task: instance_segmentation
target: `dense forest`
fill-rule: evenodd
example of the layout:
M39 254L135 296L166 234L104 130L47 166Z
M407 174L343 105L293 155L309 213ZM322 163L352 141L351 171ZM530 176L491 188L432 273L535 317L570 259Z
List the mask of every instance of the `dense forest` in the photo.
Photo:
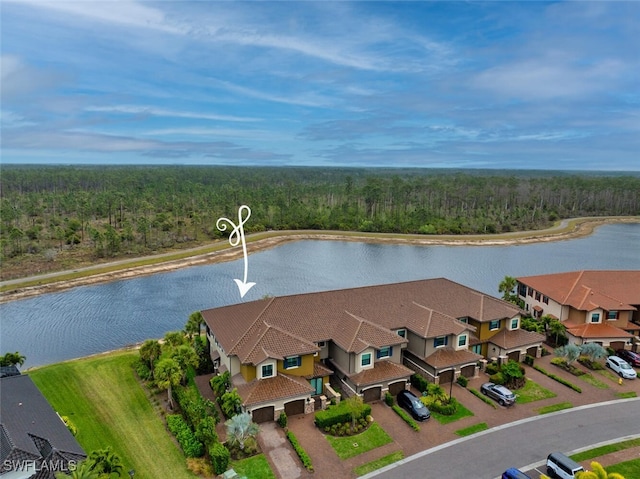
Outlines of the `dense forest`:
M4 266L37 263L39 272L71 267L70 258L90 258L94 261L128 255L141 255L164 250L196 246L221 237L215 225L220 216L236 219L238 205L249 205L253 213L244 231L316 229L429 234L482 234L546 228L555 220L567 217L640 214L640 176L628 174L574 174L554 172L398 169L279 168L95 166L3 166L0 181L0 253ZM19 275L8 268L3 267L3 278Z

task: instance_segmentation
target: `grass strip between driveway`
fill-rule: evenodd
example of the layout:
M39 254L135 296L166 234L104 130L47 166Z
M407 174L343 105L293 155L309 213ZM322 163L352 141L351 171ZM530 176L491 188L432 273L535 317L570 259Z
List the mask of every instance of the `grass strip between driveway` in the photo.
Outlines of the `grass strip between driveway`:
M354 473L358 476L362 476L376 470L398 461L404 458L404 455L402 451L397 451L374 461L370 462L354 468Z
M261 454L237 461L232 461L231 466L235 472L239 474L239 476L246 476L247 479L276 479L264 454Z
M134 469L136 478L149 479L165 478L180 479L190 479L196 477L187 470L185 458L166 430L164 424L153 408L147 396L134 375L132 364L137 356L136 352L126 351L57 364L30 371L29 375L52 406L61 415L68 416L78 429L76 438L87 454L94 450L101 449L111 446L121 459L126 471Z
M367 430L357 435L340 437L329 436L325 436L341 460L347 459L392 442L392 438L382 428L379 424L374 422Z
M640 437L635 439L627 440L590 449L570 456L574 460L578 462L587 461L585 460L593 459L612 453L631 448L640 446Z
M488 424L483 422L455 431L455 435L456 434L460 436L468 436L474 434L478 432L483 431L488 429Z
M547 414L558 411L571 408L574 406L569 402L562 402L560 403L559 403L547 406L537 409L537 412L542 415Z

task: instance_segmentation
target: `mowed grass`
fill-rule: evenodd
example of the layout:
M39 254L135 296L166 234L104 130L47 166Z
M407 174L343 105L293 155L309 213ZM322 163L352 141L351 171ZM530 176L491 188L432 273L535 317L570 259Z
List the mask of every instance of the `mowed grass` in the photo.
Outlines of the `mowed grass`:
M431 412L432 417L436 419L440 424L448 424L456 421L466 417L475 415L458 401L458 407L456 411L453 415L445 415L432 411Z
M237 473L241 476L246 476L247 479L276 479L264 454L260 454L255 456L237 461L232 461L231 466L234 470Z
M325 436L341 460L347 459L392 442L392 438L374 421L365 432L356 435L340 437Z
M516 404L524 404L557 396L555 393L541 386L535 382L527 378L525 385L521 388L513 392L517 395L516 400Z
M124 466L123 471L135 470L135 478L155 479L159 478L186 479L196 477L187 470L185 458L166 430L163 422L154 410L145 392L138 383L131 366L138 352L120 352L47 366L28 372L32 379L56 411L61 415L68 416L78 429L76 438L87 454L94 450L111 446L120 457Z
M465 428L455 431L455 435L456 434L460 436L468 436L488 429L488 425L487 424L483 422L484 423L479 423L466 428Z
M354 468L354 473L358 476L362 476L366 474L379 469L388 465L396 462L404 458L404 455L402 451L397 451L393 453L383 457L377 460L370 462Z

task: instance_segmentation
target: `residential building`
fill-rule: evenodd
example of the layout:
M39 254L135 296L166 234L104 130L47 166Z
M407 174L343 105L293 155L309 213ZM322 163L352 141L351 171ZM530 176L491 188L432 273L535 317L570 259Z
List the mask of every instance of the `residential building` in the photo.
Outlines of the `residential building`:
M359 394L366 402L381 399L386 391L395 394L406 387L410 377L416 370L435 383L449 383L460 375L474 377L485 357L522 359L526 353L537 356L544 336L519 329L521 310L514 305L448 280L434 279L271 298L202 311L213 360L219 371L229 371L247 410L252 412L257 420L273 420L283 409L287 414L306 413L323 406L332 384L348 396Z
M60 417L52 408L28 375L15 375L0 378L1 397L0 406L0 474L1 479L54 479L57 472L68 471L69 467L86 459L86 455Z
M536 318L550 316L564 322L570 343L582 344L588 342L595 342L615 349L624 348L626 344L630 344L640 331L640 271L627 270L589 271L568 272L517 278L517 287L518 297L524 301L526 311Z

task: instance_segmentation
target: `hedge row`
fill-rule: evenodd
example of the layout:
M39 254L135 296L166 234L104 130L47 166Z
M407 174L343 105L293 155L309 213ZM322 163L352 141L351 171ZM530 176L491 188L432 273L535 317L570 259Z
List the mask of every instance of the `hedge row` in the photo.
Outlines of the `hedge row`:
M177 439L186 457L201 457L204 453L204 448L202 443L197 438L187 423L181 415L168 415L166 418L168 427L171 432Z
M347 409L345 400L336 406L332 406L322 411L317 412L315 415L315 422L316 426L322 429L326 427L330 427L333 425L352 421L352 417L351 412ZM371 406L363 403L361 413L356 419L356 421L371 414Z
M474 395L482 400L487 404L491 406L495 409L497 408L496 404L491 400L485 396L479 391L473 388L469 388L469 391Z
M395 404L391 406L393 410L397 414L409 425L416 431L420 431L420 427L414 419L404 410L399 406Z
M208 417L213 417L216 424L219 422L219 413L213 402L202 397L202 396L196 388L191 386L183 387L178 386L174 388L173 395L177 402L184 417L193 430L196 430L202 420Z
M458 408L458 401L452 397L422 396L420 399L422 403L426 406L432 411L446 416L450 416L456 413Z
M580 393L582 392L581 388L560 377L548 372L539 366L535 365L534 364L533 368L552 379L576 391Z
M299 443L293 432L287 431L286 435L289 441L302 462L304 466L309 472L313 472L314 470L312 463L310 458L306 452Z

